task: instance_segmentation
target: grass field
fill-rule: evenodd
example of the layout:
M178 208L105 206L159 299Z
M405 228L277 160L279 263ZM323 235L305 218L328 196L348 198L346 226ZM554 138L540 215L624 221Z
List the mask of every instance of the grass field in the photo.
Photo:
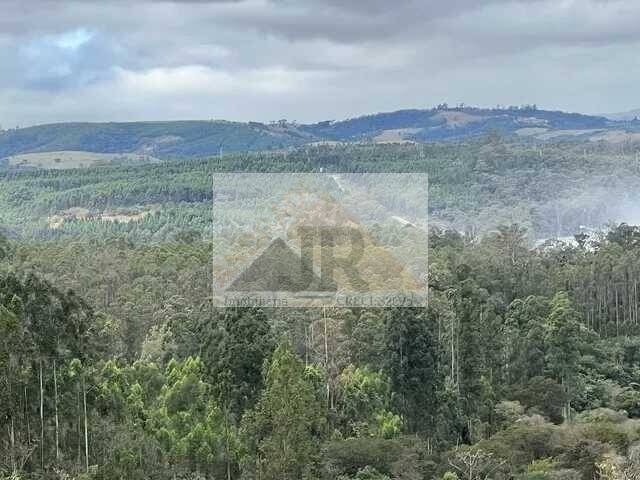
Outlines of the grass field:
M80 151L61 151L57 152L49 152L24 154L8 157L9 165L17 167L48 169L61 169L82 168L119 163L141 163L158 162L159 160L151 156L131 153L119 154L109 154Z

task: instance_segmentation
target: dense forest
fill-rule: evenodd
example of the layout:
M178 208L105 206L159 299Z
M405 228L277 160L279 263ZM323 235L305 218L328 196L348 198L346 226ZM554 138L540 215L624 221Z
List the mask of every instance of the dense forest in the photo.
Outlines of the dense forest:
M448 230L431 232L431 301L428 309L216 310L208 302L207 243L137 247L125 242L104 245L98 258L91 245L58 247L56 258L49 250L2 241L1 307L2 435L0 442L5 476L69 475L96 478L462 478L577 478L628 478L606 472L637 472L640 434L640 348L638 305L640 230L623 224L595 243L530 250L521 227L506 227L478 241Z
M603 480L636 479L640 476L640 228L621 222L598 233L580 233L579 226L601 227L630 210L640 178L635 149L593 144L561 143L549 145L507 142L495 135L465 144L320 146L291 152L232 155L208 160L56 171L3 171L0 186L0 476L8 478L182 479L501 480ZM429 176L429 307L409 309L289 309L213 308L211 301L211 252L217 226L211 214L211 175L221 171L320 171L373 171L428 172ZM534 239L575 235L572 242L549 240L535 247Z
M504 224L518 223L526 227L532 240L570 236L580 231L580 226L600 228L612 221L640 223L640 160L636 143L613 145L603 142L562 142L547 144L509 140L495 133L473 142L421 145L407 144L378 145L374 144L305 147L289 152L269 152L233 154L203 160L171 161L146 165L119 165L69 170L43 170L23 171L0 167L0 226L7 237L39 240L104 238L125 239L135 242L169 241L187 233L209 239L215 229L211 217L211 176L218 172L421 172L429 175L429 219L432 225L478 234Z

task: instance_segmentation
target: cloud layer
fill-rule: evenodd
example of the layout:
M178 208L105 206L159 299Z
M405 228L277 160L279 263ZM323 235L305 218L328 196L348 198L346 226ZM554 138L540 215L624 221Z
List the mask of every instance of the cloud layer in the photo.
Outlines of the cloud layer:
M394 2L379 0L225 0L209 1L41 0L5 0L0 18L0 124L4 127L62 121L88 121L222 118L265 121L282 118L309 121L348 117L377 111L425 107L442 102L485 105L535 103L545 107L595 113L631 109L640 105L637 83L640 73L640 2L629 0L410 0Z

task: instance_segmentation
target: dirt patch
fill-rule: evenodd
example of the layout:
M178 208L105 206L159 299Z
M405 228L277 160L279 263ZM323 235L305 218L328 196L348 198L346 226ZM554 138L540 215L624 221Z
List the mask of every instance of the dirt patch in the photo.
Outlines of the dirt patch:
M66 222L73 221L98 221L114 223L127 223L141 221L153 212L152 211L128 212L114 212L92 213L88 210L83 208L71 208L59 214L48 217L47 221L49 229L56 230L62 227Z
M150 212L146 211L135 214L103 214L98 217L99 220L109 222L116 223L128 223L134 221L140 221L149 215Z
M444 111L438 113L435 117L445 120L447 126L453 128L462 126L483 120L484 117L473 115L465 112L459 111Z
M403 129L393 129L385 130L380 134L372 138L375 143L415 143L406 137L417 133L423 130L419 128L405 128Z
M536 117L517 117L517 122L521 124L530 126L531 127L544 127L548 126L549 122L547 120L538 118Z
M547 128L533 127L526 127L528 128L523 128L516 130L516 134L520 136L535 136L547 132Z

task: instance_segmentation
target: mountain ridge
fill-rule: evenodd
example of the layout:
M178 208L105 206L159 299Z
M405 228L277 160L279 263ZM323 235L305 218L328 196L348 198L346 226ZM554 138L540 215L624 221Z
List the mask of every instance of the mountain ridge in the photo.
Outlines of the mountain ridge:
M269 123L216 120L149 121L139 122L106 122L102 123L80 122L48 124L0 131L0 158L7 162L11 157L22 154L67 151L81 151L110 154L132 153L160 158L193 158L213 156L228 152L271 150L285 149L318 142L376 142L380 143L458 141L485 135L491 132L526 137L542 141L561 138L590 138L597 134L605 137L611 131L636 134L640 132L640 121L616 121L605 117L539 109L534 106L501 108L451 107L444 105L430 109L407 109L373 114L342 120L335 120L306 124L295 123L284 120Z

